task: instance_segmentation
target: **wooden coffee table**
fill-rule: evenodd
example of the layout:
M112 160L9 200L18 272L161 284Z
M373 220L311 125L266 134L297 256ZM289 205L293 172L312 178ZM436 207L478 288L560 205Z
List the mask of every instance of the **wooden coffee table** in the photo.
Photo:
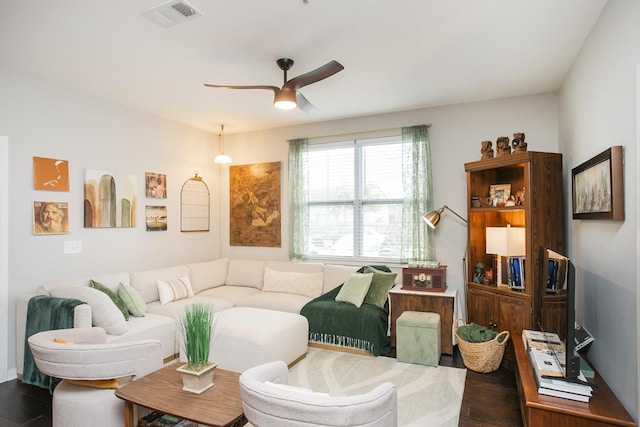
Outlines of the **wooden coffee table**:
M116 390L115 395L125 401L125 427L135 427L136 423L134 419L134 405L142 406L159 412L211 426L233 426L238 425L245 420L240 392L239 379L240 374L220 369L216 369L214 377L214 386L199 395L182 390L182 382L180 374L176 370L179 364L171 364L151 373Z

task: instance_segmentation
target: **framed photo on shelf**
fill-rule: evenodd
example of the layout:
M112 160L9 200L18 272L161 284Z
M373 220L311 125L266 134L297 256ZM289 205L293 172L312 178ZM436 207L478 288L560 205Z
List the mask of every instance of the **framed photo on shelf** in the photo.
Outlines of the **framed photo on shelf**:
M493 185L490 185L489 198L490 206L494 207L505 206L507 201L510 197L511 193L511 184L497 184Z
M573 219L590 219L624 221L623 154L623 146L613 146L587 161L572 169L572 205Z

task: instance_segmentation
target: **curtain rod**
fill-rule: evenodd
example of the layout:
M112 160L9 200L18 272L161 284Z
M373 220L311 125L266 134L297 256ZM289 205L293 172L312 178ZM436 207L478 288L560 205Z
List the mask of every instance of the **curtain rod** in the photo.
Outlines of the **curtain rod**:
M394 128L389 128L373 130L356 132L343 133L339 134L327 135L323 135L311 137L307 137L307 139L311 139L330 138L347 136L352 135L361 135L371 133L376 133L390 131L398 130L403 127L396 127ZM432 123L427 123L426 126L428 128L432 127Z

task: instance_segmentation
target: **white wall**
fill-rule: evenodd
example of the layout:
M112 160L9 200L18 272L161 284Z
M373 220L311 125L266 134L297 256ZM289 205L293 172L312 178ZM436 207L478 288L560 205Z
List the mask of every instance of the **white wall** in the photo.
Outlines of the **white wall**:
M217 136L66 90L0 68L0 134L9 136L9 235L8 346L2 345L2 352L7 351L9 371L15 368L15 296L35 289L42 283L114 272L138 270L212 259L219 255L218 201L219 171L211 161L217 151ZM138 184L138 203L135 229L83 229L83 168L119 171L135 174ZM183 182L194 175L197 169L209 187L212 198L211 232L206 233L180 233L179 193ZM70 233L66 235L32 235L32 203L36 200L69 202ZM70 192L34 191L32 156L66 159L70 162ZM146 204L168 206L168 232L147 232L144 223L144 208ZM144 194L144 172L163 173L167 175L168 199L145 199ZM63 241L82 240L82 254L63 255Z
M430 134L433 164L434 190L434 208L446 204L466 218L466 177L463 163L480 159L480 143L484 140L495 141L500 136L513 137L513 133L521 131L525 132L529 150L558 152L557 129L557 100L554 94L545 94L478 103L423 109L390 114L325 122L302 126L275 129L266 131L226 135L225 140L225 152L232 156L235 165L278 161L282 162L282 211L283 230L281 248L242 248L229 246L229 229L222 226L222 255L232 257L247 257L261 259L288 259L288 170L287 166L288 139L341 134L431 123ZM458 289L458 295L464 296L462 261L465 250L467 229L463 223L453 215L445 213L436 231L436 248L438 261L447 266L447 287ZM221 219L223 224L229 224L228 169L222 177ZM461 298L462 307L467 303Z
M40 283L113 272L139 270L224 256L260 259L288 259L287 139L340 134L429 123L433 158L434 206L445 204L464 216L466 211L466 180L463 163L480 159L480 142L524 131L530 150L558 152L557 125L557 97L553 94L535 95L494 101L418 110L225 136L225 151L232 156L235 165L276 161L282 161L282 248L229 247L229 211L228 166L214 166L211 161L218 149L216 136L65 90L0 68L0 134L9 135L10 204L9 267L9 330L8 365L15 368L15 299L18 294L35 290ZM166 173L168 178L168 196L169 232L145 232L142 205L160 203L156 200L144 198L141 187L136 229L83 229L82 180L84 167L136 173L142 187L144 171ZM179 233L179 191L183 182L194 174L198 169L209 186L212 198L211 233ZM453 215L445 215L436 232L438 260L449 267L446 282L463 296L462 259L466 242L466 227ZM32 236L31 203L44 198L70 202L71 233L59 236ZM60 158L70 161L71 190L67 193L33 191L32 156ZM63 242L67 240L83 240L83 254L63 255Z
M636 80L636 68L640 60L640 27L637 22L640 15L640 3L623 0L610 0L576 60L559 94L559 132L560 148L565 154L565 170L567 171L614 145L623 145L625 152L625 222L572 220L568 204L566 209L569 235L569 254L577 266L577 318L597 338L588 355L614 392L634 418L638 418L638 358L637 253L637 211ZM570 192L570 174L565 173L565 189Z

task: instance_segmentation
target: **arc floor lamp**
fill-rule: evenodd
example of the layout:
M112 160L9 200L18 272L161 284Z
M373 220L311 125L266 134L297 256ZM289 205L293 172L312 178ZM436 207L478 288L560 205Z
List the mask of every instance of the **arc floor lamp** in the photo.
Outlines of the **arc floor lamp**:
M445 209L451 212L455 215L467 225L468 225L468 220L463 217L452 209L447 206L448 205L443 205L442 207L436 210L430 211L421 217L427 224L431 228L435 230L438 223L439 223L441 216ZM464 291L465 304L466 306L467 288L467 266L466 259L468 251L468 242L467 242L464 255L463 254L462 264ZM466 310L464 306L459 307L464 313L463 318L467 321L466 314Z

